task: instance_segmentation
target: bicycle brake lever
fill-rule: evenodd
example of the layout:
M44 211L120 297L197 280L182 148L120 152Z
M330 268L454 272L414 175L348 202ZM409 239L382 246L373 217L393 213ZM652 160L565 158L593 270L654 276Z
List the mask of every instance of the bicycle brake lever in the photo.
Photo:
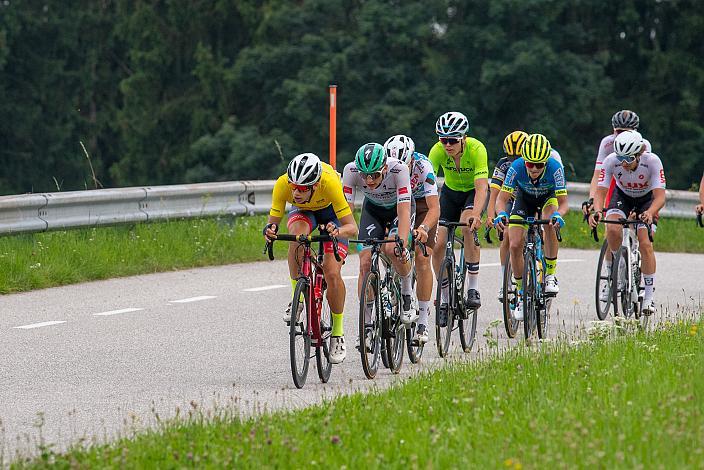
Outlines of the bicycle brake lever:
M490 235L491 228L490 227L486 227L484 233L484 239L488 242L486 243L492 244L493 242Z

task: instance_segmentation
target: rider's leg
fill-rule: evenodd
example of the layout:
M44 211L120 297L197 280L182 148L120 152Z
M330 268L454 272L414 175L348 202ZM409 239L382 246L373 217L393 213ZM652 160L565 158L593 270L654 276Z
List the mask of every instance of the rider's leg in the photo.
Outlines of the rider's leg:
M343 313L345 301L346 289L341 274L342 263L336 261L332 253L325 253L323 263L323 273L327 284L326 297L331 310L333 323L332 328L332 336L343 336L344 332L343 325Z
M523 248L526 232L525 227L518 225L508 227L509 239L509 245L511 266L514 274L514 278L516 282L517 291L522 291L522 278L524 266L523 253Z
M546 266L545 288L547 293L552 294L557 294L559 290L555 275L556 271L559 245L556 233L555 228L550 226L544 226L544 231L545 249L544 253ZM555 200L551 197L542 209L542 218L549 219L557 210L557 205Z
M425 246L429 256L424 257L419 247L416 248L415 261L415 267L417 279L417 283L416 288L419 305L419 318L418 323L427 326L428 321L433 284L433 273L431 267L430 257L432 248Z
M606 237L609 250L613 255L617 255L622 243L623 234L623 230L622 226L615 224L606 224ZM617 220L625 217L625 214L619 210L608 210L606 218L608 220ZM610 266L611 262L606 262L607 266L607 270Z
M468 289L478 290L478 280L480 257L480 247L474 244L474 234L466 227L462 227L462 232L464 240L465 261L468 271L468 275L466 280ZM464 209L460 218L460 222L467 223L472 213L470 209Z
M641 255L641 269L645 286L643 304L645 306L649 306L653 301L655 286L656 261L653 246L647 235L647 229L640 225L637 231L639 244L639 248Z
M292 289L291 296L293 299L293 292L295 288L297 280L300 274L299 270L302 262L302 250L298 249L299 244L291 241L288 248L288 265ZM299 212L293 215L289 214L288 230L289 234L296 235L310 235L312 226L310 220Z

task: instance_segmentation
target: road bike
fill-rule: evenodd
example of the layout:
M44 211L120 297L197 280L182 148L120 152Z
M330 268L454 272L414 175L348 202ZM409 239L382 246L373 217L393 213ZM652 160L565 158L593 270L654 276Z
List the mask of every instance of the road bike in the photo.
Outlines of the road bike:
M291 370L294 383L297 388L302 388L306 381L311 357L311 348L315 349L314 355L316 359L317 371L321 382L327 383L331 374L332 364L329 359L332 318L328 303L323 299L327 287L322 266L324 254L323 243L331 241L335 258L340 263L341 259L338 250L338 240L326 233L319 235L302 235L278 234L275 241L298 242L298 249L303 249L302 261L294 290L291 308L291 320L289 324L289 342ZM274 260L273 247L274 241L267 242L265 249L270 260ZM312 247L312 243L321 243L316 252Z
M378 239L350 240L350 243L357 243L371 247L371 270L364 275L360 297L359 320L359 349L363 370L367 379L373 379L379 369L379 358L394 374L399 372L403 361L406 327L401 320L401 308L402 300L400 286L400 277L394 269L390 259L381 249L382 245L395 242L395 251L403 249L403 244L397 236L395 239Z
M468 270L466 266L464 254L464 239L455 236L456 227L468 226L468 223L439 221L439 225L448 228L445 257L442 262L438 276L438 282L436 300L436 341L438 352L441 357L446 357L449 351L451 332L458 327L462 349L466 352L470 351L476 337L477 309L466 307L465 281ZM480 246L476 229L473 234L475 246ZM443 289L447 289L446 295L447 303L442 302L442 295ZM459 247L459 257L455 256L454 247L456 243Z
M638 225L645 225L649 240L653 242L651 225L636 219L629 219L622 218L615 220L602 219L600 223L621 225L623 230L621 247L613 258L610 271L605 269L605 259L608 248L608 242L604 241L597 266L595 297L597 309L597 315L600 320L604 320L607 316L611 305L613 305L615 315L621 314L626 318L633 316L638 319L643 327L647 327L649 320L649 315L642 315L643 294L644 288L642 284L641 259L636 231ZM595 241L599 241L597 229L593 227L592 234ZM635 231L630 227L636 227Z
M543 240L540 226L551 224L551 219L537 219L532 216L521 220L510 220L510 224L517 224L526 225L528 229L523 250L524 263L523 278L523 291L522 295L523 305L523 317L524 335L526 339L530 339L536 329L540 340L548 337L549 313L554 295L545 293L545 282L546 264L543 249ZM562 241L559 225L554 225L558 242ZM505 296L504 307L513 300Z

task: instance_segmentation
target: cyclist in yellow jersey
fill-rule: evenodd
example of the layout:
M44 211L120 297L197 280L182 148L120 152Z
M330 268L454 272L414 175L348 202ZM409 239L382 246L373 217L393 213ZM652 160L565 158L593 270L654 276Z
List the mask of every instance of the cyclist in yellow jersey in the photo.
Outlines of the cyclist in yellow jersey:
M311 153L297 155L290 163L286 173L277 179L272 194L272 205L264 234L267 240L275 239L287 202L293 206L289 212L287 227L289 233L294 235L309 234L316 228L324 228L329 234L338 238L338 250L343 262L347 253L348 239L357 235L357 225L343 193L339 175L330 165L321 162L317 156ZM333 322L330 350L330 363L341 363L346 355L343 325L343 313L346 291L341 275L342 262L336 262L332 252L332 242L324 244L323 272L328 286L326 297L331 310ZM290 243L288 254L288 264L292 287L294 289L301 261L301 254L295 243ZM288 323L291 319L290 302L283 319Z
M469 129L469 122L464 114L457 112L447 112L436 121L436 132L440 140L431 148L428 157L437 176L442 167L445 179L440 195L440 221L453 222L468 222L471 218L471 225L461 228L465 240L472 240L471 230L477 230L481 225L481 213L487 200L488 192L488 168L486 147L478 140L466 135ZM478 287L478 277L480 257L480 249L473 243L465 243L465 253L468 272L467 281L468 290L466 308L480 308L481 302ZM437 275L445 254L445 250L433 250L433 266ZM438 226L436 246L444 246L447 239L447 227ZM445 320L447 309L446 290L442 290L442 298L438 300L441 308L440 321Z

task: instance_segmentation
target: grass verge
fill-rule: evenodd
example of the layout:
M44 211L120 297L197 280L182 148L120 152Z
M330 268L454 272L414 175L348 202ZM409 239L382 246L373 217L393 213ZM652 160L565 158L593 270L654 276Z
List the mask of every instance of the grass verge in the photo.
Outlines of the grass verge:
M602 468L645 467L680 468L701 466L704 456L704 375L698 373L704 353L704 323L678 323L649 334L630 335L607 341L600 340L569 347L566 343L546 343L538 350L519 347L501 356L470 363L458 363L415 377L387 390L348 396L297 412L282 412L241 420L233 410L219 410L218 418L206 418L195 406L188 419L163 424L162 428L105 446L75 450L59 455L46 451L41 458L17 465L99 468L119 467L278 468L330 466L338 468Z
M100 279L213 265L265 260L261 230L266 221L266 215L251 217L184 220L145 224L29 234L0 238L0 293L4 294ZM664 219L659 226L656 238L656 250L704 253L704 230L696 227L694 221L682 219ZM563 231L563 247L597 249L601 246L592 240L587 226L581 222L581 216L575 210L567 216L567 223ZM285 244L277 244L276 258L284 258L286 251ZM497 247L495 232L493 236Z

